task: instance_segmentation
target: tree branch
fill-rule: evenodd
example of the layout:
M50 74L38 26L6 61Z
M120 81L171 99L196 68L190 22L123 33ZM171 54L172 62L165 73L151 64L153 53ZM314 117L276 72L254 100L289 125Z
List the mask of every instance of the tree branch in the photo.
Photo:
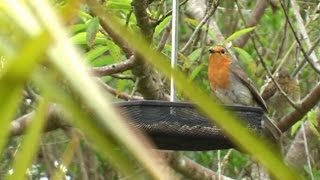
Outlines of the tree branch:
M116 96L117 97L128 101L129 100L143 100L143 97L139 96L132 96L126 93L120 92L119 92L115 89L110 86L102 81L103 80L96 78L98 79L96 79L99 84L103 89Z
M46 132L58 129L59 128L63 128L70 127L70 125L66 123L65 119L64 121L64 116L57 106L58 105L52 104L54 105L50 105L49 110L47 116L47 123L44 129L44 132ZM32 112L31 112L22 116L11 122L10 135L11 137L14 136L22 135L25 131L31 122L35 113L34 111Z
M143 61L143 59L137 54L134 55L136 63L132 69L132 74L139 78L138 91L142 94L145 99L169 100L169 96L164 92L163 85L160 74L154 70L152 66ZM94 14L98 16L100 20L100 24L104 29L116 42L124 51L130 50L127 45L123 39L122 39L121 35L113 31L111 27L109 26L109 22L107 18L109 14L103 10L96 0L87 0L88 4L94 12ZM141 28L141 32L148 33L144 35L146 35L147 39L151 37L147 37L153 34L154 28L150 26L150 20L145 19L149 17L140 17L147 14L146 10L147 6L146 0L139 1L137 0L133 3L133 7L137 20L138 24ZM127 57L131 57L132 53L133 52L129 51L130 52L126 53Z
M316 62L312 61L309 57L305 50L304 49L302 44L296 33L294 28L289 18L289 16L286 10L282 1L283 0L280 0L280 4L283 10L285 16L293 34L295 38L297 43L298 43L302 53L305 59L315 71L319 74L320 74L320 69L319 64L316 64Z
M320 83L318 83L314 89L301 101L300 105L298 105L298 109L295 110L287 115L281 119L279 123L277 124L279 128L282 132L285 132L287 130L298 121L307 113L319 102L320 98Z
M254 9L253 10L251 15L249 19L245 25L245 26L249 27L256 26L263 15L269 4L268 0L258 0ZM245 34L237 40L234 44L234 46L241 47L243 47L246 43L250 37L249 34Z
M275 85L277 89L281 94L290 104L290 105L296 109L299 108L295 105L297 104L286 94L277 81L273 76L271 72L264 61L262 56L261 55L258 50L258 48L255 42L255 40L252 36L251 33L248 33L248 36L251 40L253 44L253 46L257 54L258 58L266 72L268 76L272 81ZM240 18L241 18L245 25L246 24L247 24L242 13L241 12L240 7L238 1L239 0L235 0L236 3L238 7L239 11ZM252 33L256 34L255 31Z
M155 26L153 26L150 18L146 10L147 10L148 6L149 5L148 0L133 0L131 4L132 4L133 8L133 11L135 15L137 20L137 24L139 27L141 31L141 32L146 38L149 42L151 42Z
M94 76L105 76L117 73L126 71L133 68L136 64L136 61L134 56L132 56L127 60L125 60L119 63L100 67L93 67L91 71Z
M232 180L231 178L221 175L209 169L202 166L187 158L179 153L175 153L169 152L171 153L164 153L164 155L169 163L174 169L182 174L187 177L191 179L213 180L218 180L216 179L225 180Z
M209 11L208 12L203 18L195 29L191 36L190 37L188 41L183 47L180 51L180 53L184 53L190 45L196 36L196 34L200 31L202 27L214 13L219 5L219 1L215 2L217 3L212 4L212 7L209 7Z

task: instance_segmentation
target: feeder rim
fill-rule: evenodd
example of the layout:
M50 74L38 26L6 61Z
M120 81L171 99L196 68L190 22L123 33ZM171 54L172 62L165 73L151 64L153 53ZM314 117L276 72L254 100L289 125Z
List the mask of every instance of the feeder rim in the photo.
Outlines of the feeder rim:
M122 106L137 106L141 105L146 106L158 106L165 107L163 106L177 107L181 107L196 108L196 107L195 103L189 102L174 102L159 100L135 100L137 101L132 101L116 102L117 105ZM228 109L231 109L237 111L257 112L263 113L264 112L262 108L258 107L251 106L235 105L222 105Z

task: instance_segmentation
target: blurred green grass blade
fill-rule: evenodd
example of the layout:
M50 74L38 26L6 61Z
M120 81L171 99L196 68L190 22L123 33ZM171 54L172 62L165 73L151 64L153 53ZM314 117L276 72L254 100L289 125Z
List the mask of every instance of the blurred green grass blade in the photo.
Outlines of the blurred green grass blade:
M7 140L10 125L10 121L14 118L21 96L22 89L24 84L28 78L30 73L37 64L47 47L49 42L49 36L45 33L43 33L32 39L25 44L22 49L14 59L10 59L6 60L4 67L0 72L0 102L1 100L0 110L1 118L0 122L0 126L3 130L0 131L0 152L1 152Z
M8 180L13 180L26 179L26 175L27 169L31 167L34 158L37 152L42 130L44 126L49 103L48 102L44 96L40 101L30 125L27 130L26 134L23 138L20 148L14 160L13 165L13 173L14 174L6 176Z
M6 82L2 79L0 79L0 102L1 100L0 111L1 116L0 119L0 128L1 126L0 135L0 154L2 154L2 151L7 141L8 136L10 128L10 123L12 119L14 119L16 111L17 111L21 97L22 93L22 84L11 84L7 82Z
M91 5L99 16L113 31L118 33L128 44L134 43L133 49L145 59L149 61L165 74L169 79L171 74L172 74L176 81L176 86L186 94L193 102L197 102L198 107L208 116L212 119L215 119L215 123L225 130L228 136L240 147L251 154L265 166L269 170L272 175L278 179L300 179L300 177L292 171L284 164L280 158L279 153L275 153L263 140L256 137L245 127L241 125L240 121L234 118L211 100L209 96L205 94L195 85L191 82L187 81L185 76L181 72L170 68L169 60L158 52L150 47L143 39L124 28L123 28L111 14L106 15L96 4L92 3ZM108 19L104 18L108 16Z
M88 69L83 63L85 61L70 41L66 32L51 6L46 1L40 0L34 0L32 1L28 1L33 8L35 13L45 28L53 37L55 46L50 50L48 54L52 63L59 71L69 84L72 89L86 106L93 111L93 113L98 118L90 119L90 123L94 121L102 128L112 135L112 137L116 139L116 141L125 146L134 158L141 164L154 179L168 179L170 175L168 169L164 168L164 161L160 161L158 152L147 150L148 148L152 148L147 139L141 141L141 138L137 138L135 131L131 129L120 115L109 102L110 102L90 76Z
M82 105L74 99L62 88L61 84L59 84L53 79L51 71L38 70L32 77L35 84L41 91L47 94L51 101L55 102L59 104L66 114L65 115L68 120L72 120L71 123L83 130L83 132L96 150L106 159L111 162L112 165L123 173L128 175L132 174L136 171L133 165L128 163L128 157L121 151L118 143L116 143L115 139L111 137L111 134L107 134L108 130L103 129L101 125L97 124L93 117L90 117L83 109Z
M64 168L68 169L70 164L71 163L78 148L80 148L80 134L79 134L75 132L77 130L69 128L68 133L71 134L71 138L62 156L60 164L63 168L57 168L53 174L52 179L53 180L57 180L64 179L63 176L65 173Z
M23 47L21 51L17 53L17 56L13 59L9 59L4 62L6 62L3 69L0 72L0 79L5 79L10 80L16 82L24 82L37 64L41 59L41 57L46 54L45 53L49 45L50 39L50 38L47 32L43 32L38 35L34 37L29 39L29 40Z

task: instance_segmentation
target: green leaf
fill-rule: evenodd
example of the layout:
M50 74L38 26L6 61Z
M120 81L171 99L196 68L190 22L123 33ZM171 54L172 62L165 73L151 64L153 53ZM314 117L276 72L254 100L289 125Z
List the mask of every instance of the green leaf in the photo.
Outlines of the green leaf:
M189 18L184 18L185 21L189 24L195 28L196 27L200 24L199 23L197 20ZM216 33L209 28L208 31L209 38L210 37L213 39L217 39L216 34ZM207 26L205 25L200 28L205 31L207 30Z
M102 55L104 53L109 49L108 46L100 46L96 47L85 54L86 59L89 61L91 61Z
M158 26L156 26L154 34L154 37L158 37L160 34L167 26L171 21L171 17L169 17L165 18Z
M187 57L192 61L193 61L197 60L200 56L202 49L203 48L199 48L195 50Z
M87 33L85 32L81 32L71 37L71 41L72 40L74 44L81 45L87 45ZM95 42L93 42L97 45L107 45L107 40L102 34L98 33L95 39Z
M254 30L255 28L255 26L247 28L246 28L235 32L227 38L226 39L223 44L234 40L245 34L246 34Z
M126 1L128 0L124 1L123 0L121 1L107 1L106 6L108 9L117 10L132 10L131 1Z
M297 121L291 128L290 134L293 136L301 126L301 124L304 122L301 120L299 121Z
M246 72L249 76L250 77L254 77L255 72L256 68L255 64L252 57L248 52L241 48L237 47L233 47L234 50L239 54L240 58L242 61L240 63L244 68Z
M115 61L119 61L121 56L121 50L113 41L107 40L107 45L109 49L109 51L111 55L114 60Z
M81 31L84 31L88 26L88 24L74 24L76 25L72 25L69 27L71 34L75 34Z
M193 70L189 78L187 79L191 81L192 81L198 76L201 71L202 73L204 66L205 68L204 64L200 64L200 65L193 69Z
M94 67L97 67L106 65L114 63L114 58L113 60L112 56L108 55L104 56L103 56L96 58L98 59L95 59L89 63Z
M91 19L88 24L87 31L86 30L87 34L86 39L88 47L92 47L94 44L96 36L99 30L99 18L97 17L95 17Z

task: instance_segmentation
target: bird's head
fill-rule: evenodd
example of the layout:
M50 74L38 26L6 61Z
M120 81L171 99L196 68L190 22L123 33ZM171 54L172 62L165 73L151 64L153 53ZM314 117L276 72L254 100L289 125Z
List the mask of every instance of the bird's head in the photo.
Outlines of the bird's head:
M230 56L227 50L224 46L218 45L216 45L214 46L209 49L210 55L210 60L214 60L215 62L215 60L230 61Z
M226 48L220 45L216 45L212 47L209 49L210 54L227 55L226 54L228 53Z

